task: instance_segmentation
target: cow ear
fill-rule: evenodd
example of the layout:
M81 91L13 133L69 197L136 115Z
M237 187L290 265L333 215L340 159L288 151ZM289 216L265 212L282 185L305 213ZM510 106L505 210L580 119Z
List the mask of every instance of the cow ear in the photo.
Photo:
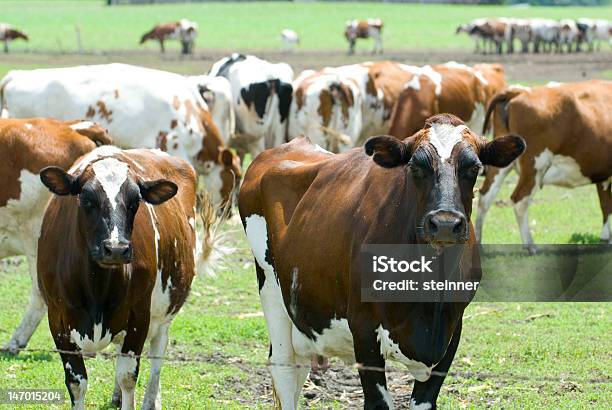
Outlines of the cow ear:
M142 181L138 184L142 198L147 202L156 205L164 203L176 195L178 188L175 183L164 179L152 181Z
M365 144L365 151L368 156L372 156L374 161L379 165L386 168L390 168L406 164L408 163L412 154L412 138L408 138L405 142L394 137L384 135L369 138Z
M480 149L479 158L483 165L491 165L495 167L503 168L509 165L525 151L526 145L524 139L520 136L512 134L497 138L487 143Z
M40 170L40 178L43 184L53 193L62 196L73 194L71 195L77 195L80 191L80 187L78 182L78 178L71 175L66 172L61 168L56 166L50 166Z

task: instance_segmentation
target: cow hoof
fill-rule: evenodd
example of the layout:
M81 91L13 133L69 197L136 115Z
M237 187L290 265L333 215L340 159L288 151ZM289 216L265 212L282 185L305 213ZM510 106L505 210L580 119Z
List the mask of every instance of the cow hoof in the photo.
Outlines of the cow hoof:
M111 406L117 408L121 408L121 392L114 392L112 398L111 402Z
M538 253L539 249L537 245L533 244L528 244L530 245L524 245L524 249L526 249L530 255L534 255Z
M8 356L17 356L19 353L21 349L22 348L14 343L10 342L0 348L0 353L1 353ZM26 346L21 346L24 347Z

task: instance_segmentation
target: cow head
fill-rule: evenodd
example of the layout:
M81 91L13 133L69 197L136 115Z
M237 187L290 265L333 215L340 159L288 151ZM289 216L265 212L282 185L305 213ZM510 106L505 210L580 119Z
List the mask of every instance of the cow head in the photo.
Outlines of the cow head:
M404 141L388 136L371 137L365 144L366 153L379 165L386 168L404 166L416 190L416 209L418 242L440 246L466 242L470 236L470 222L474 184L483 165L491 165L497 167L506 167L525 150L525 142L520 136L510 135L490 141L473 133L459 118L449 114L440 114L428 119L423 129Z
M135 217L141 201L154 205L162 204L173 197L177 192L178 188L176 184L168 180L143 181L130 171L128 164L113 157L105 157L89 164L78 174L71 174L56 166L45 167L40 174L41 181L53 193L60 196L73 195L78 197L77 225L79 233L86 243L91 260L102 267L109 268L128 263L132 260L131 238Z

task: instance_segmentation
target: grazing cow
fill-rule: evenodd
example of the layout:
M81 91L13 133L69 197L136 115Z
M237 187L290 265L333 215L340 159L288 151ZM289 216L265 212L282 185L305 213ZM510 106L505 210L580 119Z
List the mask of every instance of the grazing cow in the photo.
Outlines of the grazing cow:
M177 22L163 23L157 25L152 29L141 37L140 44L142 44L149 40L157 40L160 44L161 52L164 53L165 49L164 42L167 40L180 40L182 48L181 53L184 54L193 54L195 42L198 32L198 25L194 22L186 19L182 19Z
M539 53L541 49L544 52L552 52L554 46L557 51L559 48L560 23L556 21L547 19L531 19L530 21L534 44L533 49L534 53Z
M514 40L518 39L521 44L521 53L529 53L529 45L532 40L532 32L530 22L528 19L515 19L508 19L510 22L510 29L508 41L508 48L509 52L514 52Z
M416 379L412 393L411 408L435 408L438 395L459 343L462 325L462 315L467 303L361 303L360 249L363 244L430 244L444 252L443 244L475 243L470 220L473 189L480 168L485 164L503 166L512 162L525 148L521 137L509 136L490 142L472 132L455 116L444 114L430 118L424 128L405 141L386 136L373 137L362 147L337 155L323 152L306 138L298 138L283 146L266 151L256 158L246 173L239 197L240 213L248 241L254 255L261 301L271 341L270 358L274 392L284 410L296 408L312 355L337 356L348 362L358 362L366 409L388 409L394 407L383 372L387 359L406 364ZM475 281L480 277L479 261L466 253L460 262L464 272Z
M208 75L225 77L230 81L234 98L234 108L236 115L236 136L234 146L242 158L248 151L254 156L265 149L279 145L285 141L287 129L287 122L292 96L292 90L293 71L289 65L284 63L274 64L251 55L234 54L222 59L213 65Z
M46 310L45 304L40 294L36 277L36 267L37 249L44 208L51 195L39 181L38 176L42 168L52 165L68 169L77 158L95 148L97 144L112 143L105 130L90 122L64 122L48 119L33 118L24 120L0 119L0 187L0 258L19 255L25 255L28 261L32 283L26 314L8 342L1 350L15 354L28 343Z
M8 45L9 42L18 39L22 39L26 41L30 41L28 37L24 32L17 30L10 25L5 23L0 23L0 41L4 41L4 53L8 53L9 50Z
M487 43L490 47L494 46L498 54L502 54L502 47L504 42L508 42L508 50L511 53L511 45L508 41L511 30L509 19L499 18L501 19L477 19L467 24L457 27L456 34L464 32L476 40L476 53L479 49L479 39L483 40L483 46L482 50L483 54L487 52Z
M609 43L612 36L612 26L608 20L602 19L593 19L581 18L577 20L577 27L580 33L580 42L586 42L589 47L589 51L594 51L595 47L595 42L597 42L597 49L600 50L601 46L601 42Z
M490 38L483 36L482 29L477 29L477 27L480 27L487 23L488 19L484 18L473 19L470 23L463 24L457 27L455 34L465 33L473 39L475 43L474 53L480 53L482 48L482 53L486 53L488 45Z
M576 52L577 50L580 32L575 21L570 19L563 19L558 23L560 24L559 29L558 51L562 53L564 44L567 48L567 52L570 53L572 52L572 45L576 43Z
M292 51L294 46L300 44L300 40L298 34L294 31L290 29L283 29L281 32L280 38L283 44L284 49L288 51Z
M241 174L238 158L225 145L198 87L192 81L178 74L123 64L107 64L64 68L9 72L0 84L1 105L11 117L20 118L39 116L61 119L86 118L99 123L109 131L118 146L125 148L158 148L189 161L203 178L206 189L212 194L215 205L230 200L230 193Z
M459 117L468 124L469 128L480 129L484 121L485 107L494 94L505 87L504 72L502 66L497 64L482 64L472 67L467 66L453 62L432 67L427 66L422 68L423 73L414 75L400 95L392 115L389 134L401 139L406 138L422 128L427 118L438 113L450 113Z
M38 247L38 282L48 308L50 330L63 363L66 384L74 409L84 409L88 381L83 356L65 351L92 355L104 349L112 342L117 345L116 384L112 403L126 409L135 409L135 388L145 341L150 339L151 372L143 403L145 409L161 409L160 371L168 340L168 328L186 299L195 273L195 237L196 173L187 162L157 150L122 150L112 148L94 150L66 172L60 167L47 167L41 171L40 180L54 195L45 212Z
M374 47L372 51L372 55L378 53L382 54L383 50L382 43L382 33L383 23L381 19L369 19L365 20L350 20L346 22L344 34L349 44L348 54L350 55L354 54L354 51L356 40L360 38L364 39L371 38L374 40Z
M332 69L316 72L310 70L303 72L293 83L294 96L291 105L289 117L288 138L293 139L301 135L306 135L315 143L333 152L342 152L353 147L360 135L362 122L362 96L358 84L352 79L337 73Z
M528 208L535 194L543 185L550 184L571 188L592 183L597 184L604 225L601 235L601 241L612 243L611 229L612 199L610 188L612 180L612 112L609 105L612 100L612 81L588 81L529 88L512 88L497 95L489 105L486 116L485 129L492 122L495 139L510 133L517 133L525 138L527 145L526 153L513 164L501 169L488 167L485 180L480 190L479 209L476 224L477 239L481 237L484 218L504 180L513 167L519 174L519 179L511 198L523 244L531 253L537 250L529 229Z

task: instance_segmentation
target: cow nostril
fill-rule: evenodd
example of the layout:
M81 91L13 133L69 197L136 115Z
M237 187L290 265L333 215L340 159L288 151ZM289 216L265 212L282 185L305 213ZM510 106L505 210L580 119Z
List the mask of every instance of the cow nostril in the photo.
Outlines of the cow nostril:
M430 232L430 233L434 234L436 233L438 229L438 225L434 218L430 218L428 222L428 228Z
M123 250L123 256L131 256L131 254L132 248L130 244L127 244Z
M455 222L455 226L453 227L453 231L455 234L459 234L462 233L463 229L463 220L458 218L457 219Z

